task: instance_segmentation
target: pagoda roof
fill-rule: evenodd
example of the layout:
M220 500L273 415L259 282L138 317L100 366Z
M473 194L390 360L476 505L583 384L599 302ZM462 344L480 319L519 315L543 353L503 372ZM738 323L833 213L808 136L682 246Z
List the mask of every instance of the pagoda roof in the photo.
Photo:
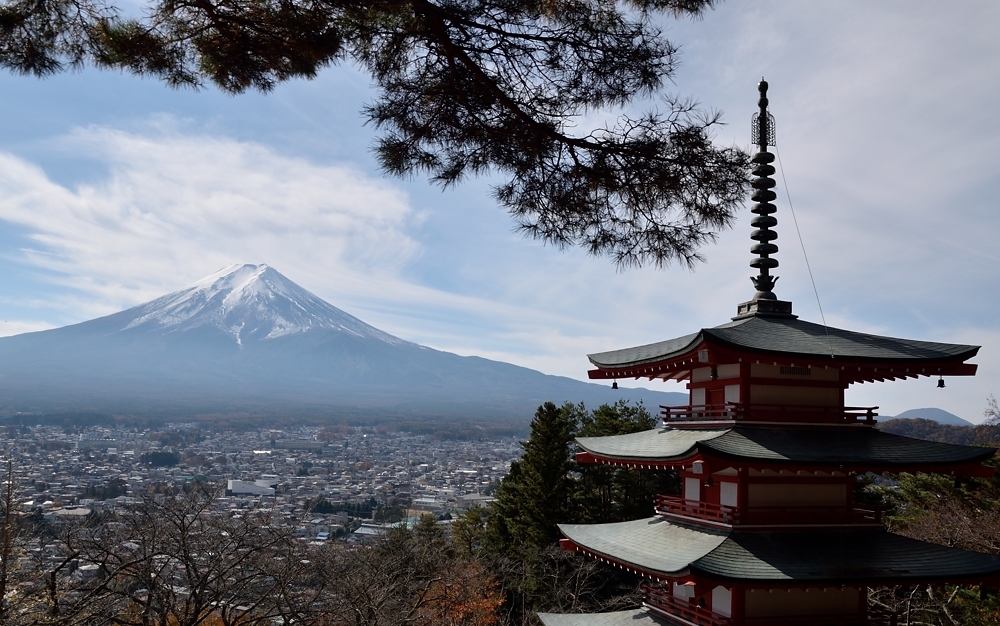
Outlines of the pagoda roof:
M586 525L559 525L560 529L575 548L655 578L701 577L749 583L797 583L814 584L871 583L882 584L916 582L981 581L1000 577L1000 556L978 553L929 543L893 534L881 529L828 529L791 532L720 531L689 526L658 517L629 522Z
M655 517L626 522L603 524L558 525L562 533L576 545L596 554L647 572L665 575L682 575L692 563L709 554L720 546L727 538L728 532L673 523L662 517Z
M673 623L657 617L644 608L613 612L586 614L572 614L536 613L544 626L669 626Z
M951 468L982 463L995 453L995 449L934 442L887 433L868 427L773 428L745 426L711 429L663 428L622 435L599 437L578 437L575 442L595 461L616 464L647 464L681 462L697 455L768 465L830 466L868 471L920 471Z
M839 329L805 321L792 317L755 315L670 340L624 349L587 355L591 362L600 369L591 372L591 378L606 378L614 376L647 375L647 372L628 371L644 365L681 360L692 355L696 349L708 345L728 350L734 353L821 361L825 364L897 364L902 367L929 366L936 363L959 363L975 356L979 346L940 343L888 337ZM652 374L660 375L672 369L684 369L685 363L672 363L673 367ZM913 372L937 376L937 371ZM955 375L961 372L942 372Z

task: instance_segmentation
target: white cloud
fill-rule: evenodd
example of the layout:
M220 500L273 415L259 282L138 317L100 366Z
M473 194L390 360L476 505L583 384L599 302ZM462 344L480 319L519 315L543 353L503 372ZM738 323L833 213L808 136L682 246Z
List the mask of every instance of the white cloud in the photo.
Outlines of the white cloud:
M321 165L275 153L262 146L223 138L186 134L163 128L140 134L94 127L78 130L62 142L62 149L107 166L108 177L70 188L55 183L41 169L11 155L0 153L0 219L26 227L34 244L22 251L30 264L53 272L64 285L89 295L105 313L161 295L233 262L266 262L299 274L299 280L361 273L367 276L392 273L420 254L420 245L405 233L408 223L417 219L405 196L383 181L370 179L346 165Z

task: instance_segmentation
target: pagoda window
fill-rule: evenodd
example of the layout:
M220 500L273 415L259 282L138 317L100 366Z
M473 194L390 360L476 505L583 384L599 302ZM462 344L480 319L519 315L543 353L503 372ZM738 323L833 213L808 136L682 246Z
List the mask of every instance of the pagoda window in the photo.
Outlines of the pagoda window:
M736 384L737 385L729 385L725 386L724 391L724 399L726 403L740 403L740 385Z
M693 585L684 584L676 582L672 584L673 589L672 590L673 596L681 600L691 600L695 594L695 589Z
M691 406L704 406L706 403L706 389L703 387L691 388Z
M711 609L713 613L726 617L732 617L732 590L722 586L717 586L712 590L711 597Z
M720 490L720 505L730 507L736 507L738 504L738 484L734 482L722 481L719 482Z
M700 500L701 479L694 477L688 477L684 479L684 499L692 501L696 501Z

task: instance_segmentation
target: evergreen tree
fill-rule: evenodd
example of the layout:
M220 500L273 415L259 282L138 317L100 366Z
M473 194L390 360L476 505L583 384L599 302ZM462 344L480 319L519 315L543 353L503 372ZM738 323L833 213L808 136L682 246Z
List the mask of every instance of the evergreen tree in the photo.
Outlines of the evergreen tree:
M679 485L676 472L618 468L595 464L578 466L579 481L575 496L579 514L578 521L584 523L603 523L632 520L651 516L654 512L654 496L658 494L675 493ZM657 421L642 404L633 405L622 399L612 405L602 405L582 419L579 436L590 437L623 435L652 429Z
M656 425L656 420L640 402L634 405L625 400L620 400L612 405L604 404L588 414L584 413L581 417L579 436L590 437L628 434L651 429Z
M500 173L507 178L494 192L525 233L560 246L578 245L595 254L610 255L619 265L700 261L699 247L732 225L747 188L748 156L738 149L713 146L711 133L720 116L700 111L692 101L664 96L657 109L634 117L610 114L618 123L577 131L581 119L593 111L625 110L634 99L654 95L671 82L677 66L677 46L664 38L659 13L697 17L716 0L215 0L146 0L145 6L122 10L109 0L0 0L0 67L43 76L87 64L161 78L174 87L212 83L225 91L268 90L289 78L314 76L325 66L350 61L370 75L379 94L364 114L382 133L375 150L385 171L402 177L425 172L434 182L450 186L471 175Z
M517 548L541 549L559 540L558 523L573 521L573 497L575 480L571 473L575 464L572 459L572 443L576 430L578 411L583 409L570 404L558 407L549 401L538 408L532 421L530 438L521 444L525 452L521 458L513 463L510 471L499 487L492 509L492 541L495 546L502 549Z
M510 623L523 623L532 611L583 612L614 610L635 606L639 581L635 576L575 553L562 551L557 547L560 536L557 524L586 522L593 515L587 508L605 506L601 501L592 499L592 493L601 490L608 504L600 515L604 521L619 521L623 516L652 507L652 483L642 480L640 473L612 468L577 465L573 457L575 435L621 434L650 428L656 423L643 407L619 402L590 412L581 404L568 403L559 408L549 402L539 408L533 421L529 440L522 443L525 453L501 483L488 517L479 555L502 585L507 595L506 609ZM461 536L463 544L472 544L466 528L463 524Z

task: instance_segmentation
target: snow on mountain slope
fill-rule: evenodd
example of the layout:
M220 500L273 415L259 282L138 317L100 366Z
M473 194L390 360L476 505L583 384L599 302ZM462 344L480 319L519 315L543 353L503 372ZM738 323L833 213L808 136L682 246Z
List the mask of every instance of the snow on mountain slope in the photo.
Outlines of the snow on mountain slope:
M329 304L291 281L274 269L266 265L237 264L223 269L178 291L115 315L128 321L120 330L139 329L154 331L180 332L208 326L217 328L230 335L240 345L249 340L264 340L319 329L334 330L395 345L410 343L375 328Z

